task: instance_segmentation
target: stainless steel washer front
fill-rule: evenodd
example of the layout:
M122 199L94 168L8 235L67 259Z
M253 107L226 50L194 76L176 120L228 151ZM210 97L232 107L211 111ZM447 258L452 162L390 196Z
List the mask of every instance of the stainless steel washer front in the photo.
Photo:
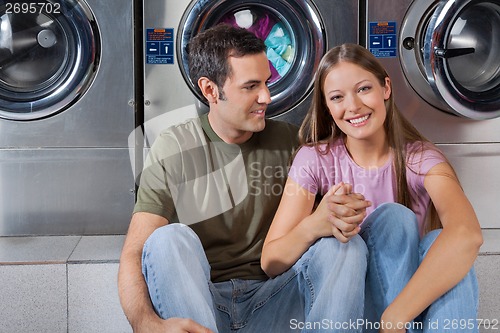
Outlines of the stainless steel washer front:
M499 0L363 0L362 5L366 13L366 46L371 49L377 41L388 39L396 42L390 52L378 52L379 59L386 68L391 78L396 102L400 110L417 129L443 150L457 171L463 187L474 207L483 228L500 228L500 224L496 216L500 215L500 193L496 189L500 187L498 168L500 161L500 103L499 99L500 87L499 24L500 26ZM370 26L380 27L377 32L369 30ZM390 31L382 29L388 26L395 28Z
M135 184L129 154L128 140L135 127L134 91L133 26L133 0L64 0L0 1L0 236L23 235L63 235L122 234L126 232L134 203Z
M489 1L470 2L465 0L450 2L445 1L421 0L412 3L401 25L401 63L405 77L418 94L434 107L459 116L478 120L500 117L500 68L498 60L500 56L500 5Z

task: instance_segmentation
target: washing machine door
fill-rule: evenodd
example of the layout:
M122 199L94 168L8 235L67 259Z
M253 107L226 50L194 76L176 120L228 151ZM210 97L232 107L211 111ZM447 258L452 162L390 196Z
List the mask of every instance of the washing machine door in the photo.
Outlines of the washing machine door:
M449 0L440 2L436 8L427 28L423 52L425 67L427 78L433 89L451 108L458 115L473 119L488 119L500 116L500 1Z
M66 109L81 97L89 87L97 71L100 52L99 32L92 12L86 3L80 0L47 0L38 2L22 1L10 1L0 3L0 118L15 120L30 120L48 117Z
M195 95L203 102L203 99L194 88L189 76L187 53L187 44L198 33L212 26L223 23L246 28L265 41L272 74L269 87L272 101L266 112L267 116L272 117L285 113L306 98L312 88L314 73L326 49L326 43L324 26L319 13L312 1L304 0L269 0L265 2L261 1L235 0L216 0L212 1L200 0L191 2L184 14L179 27L177 42L177 54L182 75Z

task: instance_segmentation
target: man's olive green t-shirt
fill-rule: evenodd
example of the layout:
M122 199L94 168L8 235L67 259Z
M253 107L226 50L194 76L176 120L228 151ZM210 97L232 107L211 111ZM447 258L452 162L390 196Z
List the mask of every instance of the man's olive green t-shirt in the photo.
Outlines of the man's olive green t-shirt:
M212 282L226 281L233 278L246 279L267 279L260 267L260 260L262 245L279 203L286 179L291 155L297 144L297 128L287 123L267 119L264 131L254 133L250 140L240 145L224 143L210 127L207 115L202 116L164 130L155 141L147 157L143 171L134 212L147 212L163 216L171 223L179 222L190 226L200 238L211 267Z

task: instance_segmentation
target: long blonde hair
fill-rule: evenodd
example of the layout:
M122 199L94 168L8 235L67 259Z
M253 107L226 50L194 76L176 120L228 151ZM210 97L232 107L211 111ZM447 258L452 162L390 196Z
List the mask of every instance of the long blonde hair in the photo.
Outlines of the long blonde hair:
M329 149L329 144L345 135L336 124L327 107L324 89L325 79L332 69L340 62L347 62L355 64L375 75L382 87L386 84L385 78L389 77L385 69L375 57L365 48L356 44L343 44L332 49L324 55L319 65L315 78L312 103L299 131L299 144L309 146L315 146L319 153L326 154ZM436 149L400 112L396 106L392 91L390 96L385 102L387 114L384 124L388 144L394 155L394 176L397 187L396 202L412 209L412 200L409 189L406 176L407 163L409 155L421 152L425 149ZM432 230L442 226L432 201L428 211L428 222L425 229ZM422 142L417 150L407 152L407 143ZM320 151L319 144L326 144L326 148Z

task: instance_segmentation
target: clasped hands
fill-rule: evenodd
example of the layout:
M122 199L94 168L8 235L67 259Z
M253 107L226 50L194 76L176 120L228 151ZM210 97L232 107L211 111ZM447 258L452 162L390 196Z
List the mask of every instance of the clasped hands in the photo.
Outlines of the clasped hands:
M324 231L324 236L333 236L341 242L345 243L360 232L360 225L366 216L366 208L371 206L372 203L364 198L362 194L352 192L352 185L341 182L331 187L329 191L324 196L313 214L317 215L322 223L322 227Z

